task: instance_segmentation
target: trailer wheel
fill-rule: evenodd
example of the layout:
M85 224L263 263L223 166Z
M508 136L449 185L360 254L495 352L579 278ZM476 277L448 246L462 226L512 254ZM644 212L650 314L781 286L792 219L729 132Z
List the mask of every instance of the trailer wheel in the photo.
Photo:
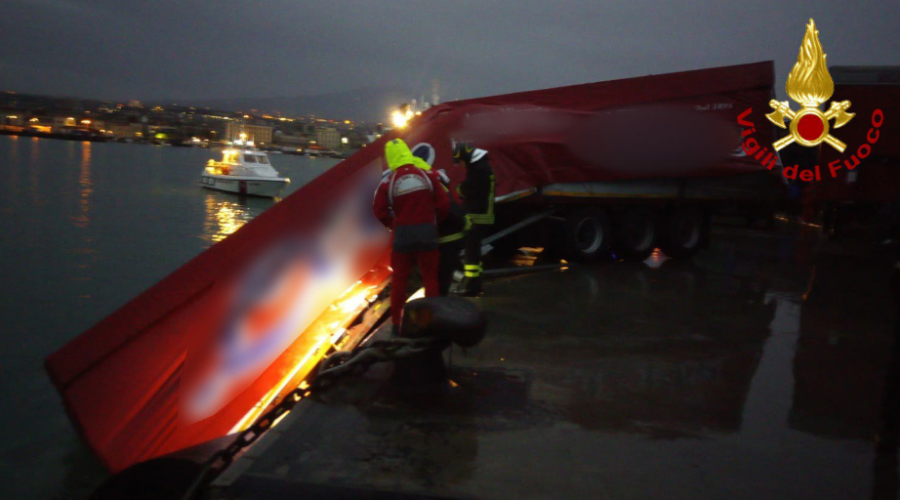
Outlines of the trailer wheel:
M705 221L702 211L696 207L681 207L673 210L667 214L663 221L661 230L660 247L667 256L676 259L689 259L700 250L703 244L703 236Z
M607 256L610 245L611 226L606 212L600 209L588 208L573 210L566 218L565 227L565 257L572 261L585 263L594 262Z
M631 207L622 211L616 218L616 233L613 242L613 251L618 257L628 261L642 261L647 259L656 247L658 238L657 218L652 210L641 207Z

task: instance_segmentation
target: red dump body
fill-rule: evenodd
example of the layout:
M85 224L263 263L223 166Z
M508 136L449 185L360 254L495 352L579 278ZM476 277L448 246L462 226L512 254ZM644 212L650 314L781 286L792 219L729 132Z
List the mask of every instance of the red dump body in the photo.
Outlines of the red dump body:
M763 146L773 142L773 129L764 116L769 110L768 102L773 96L774 69L772 61L750 64L649 76L453 102L433 107L414 120L406 138L411 147L424 143L431 145L436 153L436 167L447 169L453 178L461 178L465 173L451 164L449 137L473 138L477 146L490 151L491 163L497 177L497 196L501 198L555 183L599 182L616 180L674 178L728 175L761 170L760 162L743 154L737 117L747 110L752 110L744 119L755 124L754 138Z
M305 186L189 262L51 355L46 361L46 369L61 394L71 419L99 458L113 471L155 457L221 437L249 424L261 408L295 386L333 342L332 338L364 304L364 299L390 276L386 251L388 233L372 215L371 200L382 171L380 156L384 142L379 140Z
M397 135L391 132L316 179L189 262L47 358L46 367L72 419L86 441L112 471L217 438L246 427L270 403L297 385L324 352L341 341L341 333L391 275L386 261L387 233L372 215L371 200L380 176L384 141ZM450 165L450 136L465 135L490 151L500 198L555 183L714 175L760 170L762 166L741 154L736 116L751 108L745 119L756 124L759 143L771 144L771 130L763 116L772 93L773 64L768 62L582 85L455 102L434 107L416 119L402 134L411 146L430 147L437 167L447 169L458 182L463 170Z

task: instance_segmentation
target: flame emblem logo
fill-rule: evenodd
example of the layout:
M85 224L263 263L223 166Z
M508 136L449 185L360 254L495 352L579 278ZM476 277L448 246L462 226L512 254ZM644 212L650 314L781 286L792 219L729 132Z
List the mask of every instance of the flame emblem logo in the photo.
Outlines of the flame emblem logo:
M802 109L796 112L791 109L788 101L771 100L770 105L775 111L766 115L771 122L790 131L789 135L775 142L773 146L777 151L795 142L806 147L813 147L825 142L842 153L847 145L830 134L830 120L835 119L833 128L837 129L845 125L854 117L856 113L847 113L851 101L832 102L829 110L823 113L817 107L830 99L834 91L834 83L827 68L826 58L816 30L814 20L810 20L800 48L797 62L789 74L786 84L786 90L789 97L801 105ZM785 119L790 119L789 125L785 126Z

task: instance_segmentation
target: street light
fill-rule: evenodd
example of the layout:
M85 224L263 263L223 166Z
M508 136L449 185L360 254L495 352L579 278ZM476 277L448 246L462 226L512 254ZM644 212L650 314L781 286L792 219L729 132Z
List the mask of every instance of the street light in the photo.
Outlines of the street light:
M413 111L410 109L410 105L407 103L400 106L398 110L394 111L391 116L391 120L393 125L397 128L403 128L407 125L409 121L414 115Z
M408 119L403 112L402 114L399 110L393 112L391 118L392 124L397 128L402 128L406 126L408 122Z

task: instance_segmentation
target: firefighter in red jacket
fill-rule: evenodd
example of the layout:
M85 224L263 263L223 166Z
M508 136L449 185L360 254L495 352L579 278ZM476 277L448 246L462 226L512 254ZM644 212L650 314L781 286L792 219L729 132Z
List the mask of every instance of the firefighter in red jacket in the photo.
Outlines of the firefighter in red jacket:
M447 216L449 209L449 196L436 174L431 171L416 167L416 161L405 142L400 139L394 139L386 143L384 158L390 171L383 178L376 192L373 207L376 217L387 227L392 230L392 245L391 266L393 270L391 297L391 311L394 335L398 333L402 318L403 308L407 299L407 284L413 265L418 263L427 298L440 296L438 279L439 259L437 225Z

